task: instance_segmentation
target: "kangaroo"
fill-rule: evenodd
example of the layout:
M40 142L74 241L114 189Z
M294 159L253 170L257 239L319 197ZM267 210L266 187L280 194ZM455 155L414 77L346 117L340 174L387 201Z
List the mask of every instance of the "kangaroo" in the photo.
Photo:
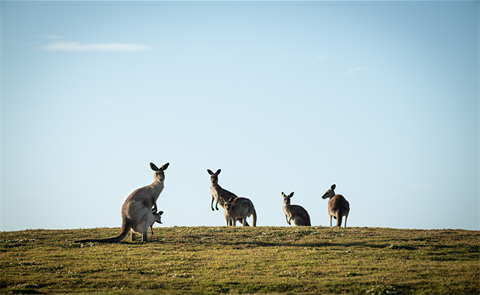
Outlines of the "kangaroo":
M154 182L147 186L137 189L128 196L122 207L122 226L120 234L113 237L101 239L89 239L77 241L75 242L103 242L108 243L115 242L119 242L123 240L131 229L142 234L142 242L148 242L147 233L150 226L155 222L155 218L153 212L157 212L156 200L157 200L164 187L165 176L164 171L168 168L169 164L168 162L159 169L155 164L150 163L151 168L154 172ZM132 232L132 241L134 241L134 235Z
M162 224L161 220L161 216L163 213L163 211L158 212L158 213L152 210L152 214L154 215L154 220L155 218L154 222L158 222L158 223ZM153 228L153 224L154 224L153 222L150 226L152 236L153 234L154 236Z
M156 212L152 210L152 216L150 216L148 222L146 223L151 225L149 227L151 230L152 236L153 234L153 224L156 222L162 224L161 220L161 216L163 213L163 211ZM132 227L131 234L131 241L135 241L136 239L136 234L141 234L143 237L143 229L141 226L136 228Z
M148 220L144 223L146 224L138 223L134 224L131 229L131 242L136 241L136 234L141 234L143 238L143 233L145 224L148 225L147 230L148 232L148 226L151 230L152 236L153 234L153 224L156 222L162 224L161 220L161 216L163 213L163 211L158 212L154 212L152 209L151 215L148 216ZM74 242L78 242L82 243L87 242L113 242L107 240L113 238L107 238L105 239L87 239L76 241Z
M257 217L255 209L253 203L249 199L241 197L236 198L232 198L227 201L223 200L224 202L225 217L227 226L236 226L236 221L241 219L243 222L243 226L248 226L246 219L247 217L252 216L252 223L255 228L256 224Z
M290 200L293 196L294 192L287 196L282 191L282 197L283 195L284 199L283 211L285 215L287 223L291 226L291 221L297 226L311 226L311 223L310 218L308 213L302 206L296 205L292 205L290 204Z
M330 199L328 203L328 210L330 222L330 227L332 227L332 216L337 220L337 226L341 226L342 222L342 218L345 217L345 221L344 228L347 224L347 219L350 209L349 202L341 195L335 195L334 189L337 187L334 183L330 189L326 191L322 198L325 199Z
M211 176L211 193L212 195L211 208L213 212L215 210L213 206L214 201L216 201L216 205L215 206L216 210L219 210L218 205L225 210L224 204L225 200L229 200L233 198L238 198L235 194L229 191L222 188L218 183L218 175L220 174L221 170L222 169L218 169L214 174L211 170L207 169L207 171ZM243 220L241 218L237 220L241 223L243 223ZM249 226L247 222L246 224L248 226Z

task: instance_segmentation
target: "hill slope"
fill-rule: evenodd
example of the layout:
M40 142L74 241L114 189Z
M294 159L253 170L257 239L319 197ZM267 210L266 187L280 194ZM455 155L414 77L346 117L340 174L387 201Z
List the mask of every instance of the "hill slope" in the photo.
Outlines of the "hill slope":
M155 228L155 235L149 237L150 243L124 241L118 244L74 243L75 239L113 236L119 232L119 228L105 228L70 230L32 230L12 232L1 232L0 240L1 260L1 293L87 292L96 291L118 293L144 292L169 293L343 293L385 294L404 293L467 294L479 293L480 285L480 237L478 231L453 230L406 230L378 228L278 227L237 228L215 227L172 227L168 228Z

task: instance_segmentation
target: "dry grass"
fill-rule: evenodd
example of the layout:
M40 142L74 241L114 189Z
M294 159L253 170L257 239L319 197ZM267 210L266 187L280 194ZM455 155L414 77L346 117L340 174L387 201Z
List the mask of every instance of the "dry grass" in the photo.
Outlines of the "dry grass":
M1 232L0 246L1 252L1 293L90 293L95 291L113 293L319 293L391 294L400 293L445 294L478 294L480 290L480 237L478 231L453 230L406 230L379 228L371 228L281 227L234 228L218 227L172 227L168 228L156 228L150 243L124 241L118 244L74 243L75 239L112 236L119 232L118 228L105 228L70 230L32 230L13 232Z

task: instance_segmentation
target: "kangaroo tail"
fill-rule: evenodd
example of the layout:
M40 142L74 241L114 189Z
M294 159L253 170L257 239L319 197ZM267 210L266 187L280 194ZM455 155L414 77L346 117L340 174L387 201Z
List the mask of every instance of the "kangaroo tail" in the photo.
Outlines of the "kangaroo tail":
M336 218L337 220L337 224L335 224L339 227L341 227L342 221L343 216L340 214L338 214L337 218Z
M257 215L255 209L253 211L252 217L252 221L253 227L256 227L257 217Z
M114 243L122 241L126 236L130 230L131 229L131 225L124 217L122 224L122 228L120 234L116 236L102 239L86 239L74 241L77 243L93 242L110 243Z

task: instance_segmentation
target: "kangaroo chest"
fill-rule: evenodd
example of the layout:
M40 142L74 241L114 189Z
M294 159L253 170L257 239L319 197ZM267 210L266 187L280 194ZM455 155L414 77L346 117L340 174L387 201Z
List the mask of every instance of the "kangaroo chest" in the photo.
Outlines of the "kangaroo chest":
M211 191L213 197L214 195L214 197L217 201L220 194L221 190L222 189L217 186L211 186Z
M291 218L292 216L292 209L290 205L284 205L283 208L284 213L287 217Z

